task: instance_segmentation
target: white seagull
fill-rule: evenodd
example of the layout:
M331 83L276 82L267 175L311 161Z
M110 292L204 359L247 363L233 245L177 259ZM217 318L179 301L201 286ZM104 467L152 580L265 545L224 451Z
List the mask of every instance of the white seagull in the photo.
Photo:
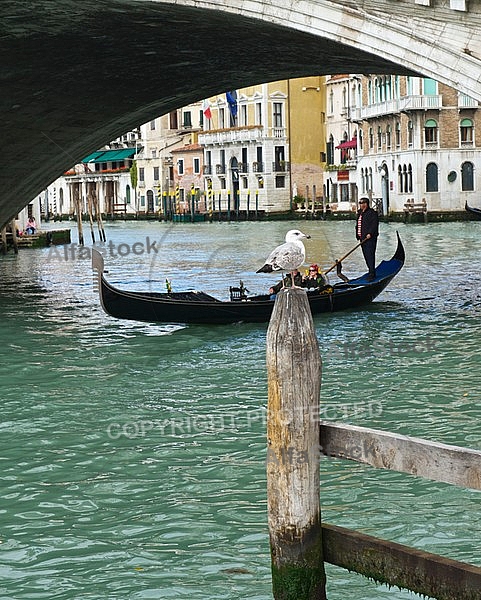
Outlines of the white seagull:
M303 233L299 230L289 230L285 237L285 243L280 245L273 250L267 258L264 265L256 272L259 273L263 272L268 273L275 271L290 272L292 284L294 288L294 276L293 272L299 268L305 261L305 248L302 239L310 239L309 235Z

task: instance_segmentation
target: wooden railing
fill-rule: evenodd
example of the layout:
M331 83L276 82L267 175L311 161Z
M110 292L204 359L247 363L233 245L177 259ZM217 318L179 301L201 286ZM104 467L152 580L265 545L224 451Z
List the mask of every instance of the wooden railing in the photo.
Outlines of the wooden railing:
M324 560L380 581L440 600L481 600L481 568L399 544L324 523L322 527L323 538ZM378 430L332 422L321 422L320 439L320 452L326 456L351 460L378 468L391 470L476 490L481 490L481 451L474 450Z

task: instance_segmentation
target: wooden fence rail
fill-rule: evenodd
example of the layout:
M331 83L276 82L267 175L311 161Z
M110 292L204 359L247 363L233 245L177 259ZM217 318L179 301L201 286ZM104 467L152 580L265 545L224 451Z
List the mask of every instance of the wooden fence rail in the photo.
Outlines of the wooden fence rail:
M327 456L352 460L379 468L392 470L472 489L481 490L481 451L474 450L383 431L356 426L322 421L320 433L320 445L321 453Z

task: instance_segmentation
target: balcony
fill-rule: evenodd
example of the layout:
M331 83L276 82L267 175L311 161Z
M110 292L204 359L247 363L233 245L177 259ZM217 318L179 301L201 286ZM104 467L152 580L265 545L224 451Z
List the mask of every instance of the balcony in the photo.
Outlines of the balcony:
M221 145L232 143L239 143L254 142L260 140L263 136L263 126L250 126L252 127L225 129L199 134L199 143L204 146Z
M225 175L226 173L226 165L224 164L217 164L216 167L216 173L217 175L221 174Z
M478 101L475 99L465 94L459 93L458 96L458 108L461 109L478 108Z
M399 98L377 103L359 108L353 109L351 115L353 121L364 120L380 116L402 112L415 110L442 109L442 95L410 95Z
M249 171L249 167L247 163L238 163L238 169L239 173L248 173Z
M289 167L289 163L286 161L280 161L272 163L272 169L274 173L284 173L288 171Z
M203 174L206 175L212 175L212 165L210 164L205 164L207 165L203 165Z
M253 162L252 164L252 168L254 173L263 173L264 171L264 163L262 162Z

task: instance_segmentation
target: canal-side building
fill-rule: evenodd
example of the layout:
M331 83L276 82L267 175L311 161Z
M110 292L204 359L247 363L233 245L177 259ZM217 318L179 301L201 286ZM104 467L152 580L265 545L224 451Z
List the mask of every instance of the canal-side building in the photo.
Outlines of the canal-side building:
M326 205L334 212L348 212L356 209L358 195L357 172L357 147L358 125L352 118L353 113L361 102L361 91L360 76L340 74L326 77L325 85L326 95L326 160L323 191Z
M137 153L140 147L140 128L136 128L88 155L53 182L38 196L41 218L46 221L60 217L72 217L79 209L84 214L88 213L90 207L97 206L104 215L135 215L137 210L134 187L132 183L131 171Z
M203 127L203 117L202 102L199 101L156 118L141 126L141 140L142 150L138 153L136 162L138 173L138 214L143 215L152 215L162 210L166 197L179 198L179 188L177 180L178 165L174 163L173 151L183 147L190 146L197 143L197 134ZM190 186L187 191L182 187L182 194L186 196L188 190L190 194Z
M349 200L353 209L358 195L370 195L382 214L404 213L407 204L426 204L427 213L448 213L463 211L465 203L476 204L481 184L481 115L478 102L447 86L431 79L419 77L373 75L367 76L351 75L326 78L327 109L327 165L324 183L325 193L335 208L337 201Z
M231 91L211 97L205 101L203 131L199 136L199 143L204 147L204 189L225 203L230 202L233 210L246 210L248 203L267 213L277 213L289 211L294 203L311 199L320 201L322 195L323 171L325 160L325 99L323 77L310 77L262 84Z

